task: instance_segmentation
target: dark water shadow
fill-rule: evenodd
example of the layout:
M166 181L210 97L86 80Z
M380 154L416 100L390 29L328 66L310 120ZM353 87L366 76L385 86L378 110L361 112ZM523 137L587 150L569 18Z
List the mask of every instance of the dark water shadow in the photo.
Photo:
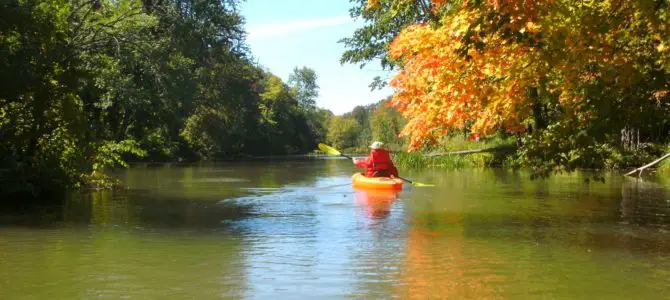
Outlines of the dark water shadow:
M653 253L665 255L670 254L670 197L667 187L654 182L631 179L611 183L606 189L610 188L615 194L594 192L585 187L581 189L552 190L548 191L546 184L540 182L536 183L533 191L509 191L503 201L507 201L530 193L534 201L533 205L511 214L500 214L469 212L463 217L464 233L470 237L485 239L507 238L523 241L532 241L539 245L553 245L558 244L585 249L624 249L630 253L638 253L646 255ZM617 186L620 191L619 198L616 194Z
M215 203L205 200L187 199L162 195L157 195L149 191L139 190L109 191L105 190L91 193L82 193L71 195L63 205L41 206L18 213L14 210L0 218L0 226L7 227L29 227L42 228L65 227L94 227L142 230L180 229L185 230L219 230L224 229L226 220L242 219L249 216L250 206L239 203Z
M46 201L37 205L30 204L7 206L0 210L0 226L48 227L71 226L95 226L121 228L132 228L202 230L221 230L231 221L251 217L252 207L259 204L240 201L223 201L243 197L282 193L285 187L312 187L323 179L347 173L348 162L337 160L313 158L275 158L271 159L234 162L198 163L139 163L128 169L116 170L113 174L124 183L124 188L112 190L71 192L61 201Z

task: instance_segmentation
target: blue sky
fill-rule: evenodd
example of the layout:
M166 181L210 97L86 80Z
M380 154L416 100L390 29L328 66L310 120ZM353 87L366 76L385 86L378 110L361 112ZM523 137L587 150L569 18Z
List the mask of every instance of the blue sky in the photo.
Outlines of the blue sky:
M365 105L379 101L392 93L390 88L372 91L368 86L375 76L389 77L393 73L382 71L378 62L370 63L363 69L351 64L340 65L339 60L345 49L343 45L336 42L340 39L351 36L354 30L362 26L362 20L352 20L347 13L352 4L347 0L246 0L241 7L241 12L245 19L245 27L249 34L247 40L256 61L286 81L294 67L308 66L316 71L320 88L320 95L316 102L318 106L329 109L336 114L341 114L349 111L357 105Z

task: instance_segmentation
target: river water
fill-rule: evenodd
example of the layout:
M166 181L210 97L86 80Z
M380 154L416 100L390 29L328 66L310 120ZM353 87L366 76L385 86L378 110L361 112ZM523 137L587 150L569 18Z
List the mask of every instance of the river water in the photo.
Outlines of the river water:
M141 165L117 172L118 177L127 185L124 189L71 195L66 204L20 215L4 212L0 222L0 299L212 299L233 298L266 299L347 298L494 299L668 299L670 291L670 195L668 182L634 180L615 174L606 176L606 183L584 183L585 174L558 175L546 180L529 180L527 174L501 170L428 171L400 174L412 179L438 184L433 189L407 186L398 194L352 189L349 178L355 169L349 160L335 159L302 160L188 165Z

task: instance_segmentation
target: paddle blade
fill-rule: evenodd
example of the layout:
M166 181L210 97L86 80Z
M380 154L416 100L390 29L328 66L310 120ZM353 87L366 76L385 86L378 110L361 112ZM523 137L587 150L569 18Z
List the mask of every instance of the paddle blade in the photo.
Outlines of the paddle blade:
M318 146L320 150L330 155L341 155L341 153L337 150L336 149L322 143L318 143L320 144Z
M412 181L402 177L399 176L397 177L411 184L416 187L435 187L435 185L433 184L419 183L421 182Z
M435 187L435 185L434 184L430 184L417 182L412 182L413 186L418 187Z

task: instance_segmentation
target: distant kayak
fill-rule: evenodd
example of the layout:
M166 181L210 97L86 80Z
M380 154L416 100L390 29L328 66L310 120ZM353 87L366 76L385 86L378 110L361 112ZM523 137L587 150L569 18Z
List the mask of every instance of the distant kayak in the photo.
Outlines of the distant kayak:
M401 190L403 182L400 178L380 177L366 177L359 173L355 173L352 177L352 182L354 187L360 188L371 189L388 189Z

